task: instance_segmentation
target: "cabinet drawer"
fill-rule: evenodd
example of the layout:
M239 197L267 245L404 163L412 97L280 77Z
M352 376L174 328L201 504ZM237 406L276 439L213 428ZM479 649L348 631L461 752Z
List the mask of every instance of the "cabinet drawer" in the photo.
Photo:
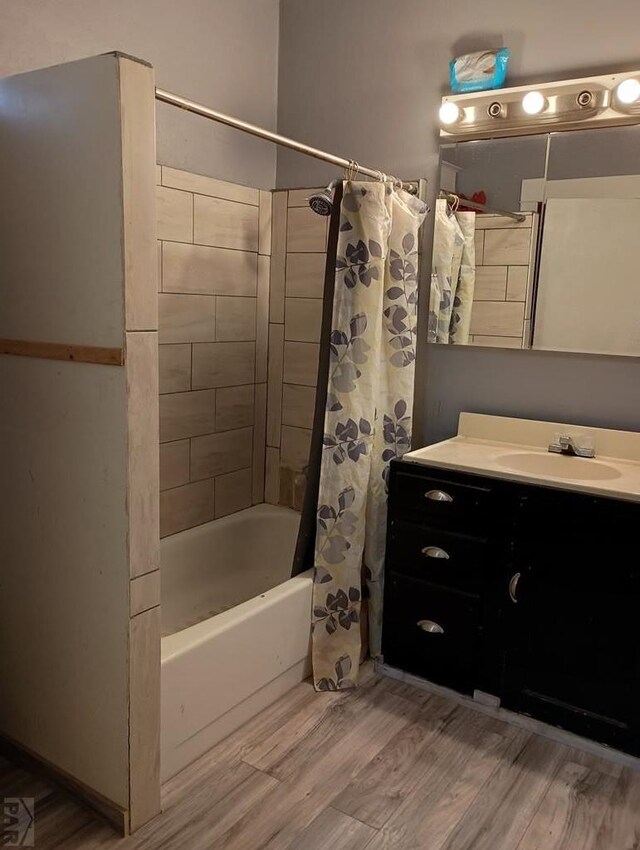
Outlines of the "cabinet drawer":
M433 526L444 528L453 528L461 533L472 534L482 530L486 523L492 494L490 488L451 482L444 479L434 478L425 475L400 472L395 477L392 503L394 516L410 517L415 521L428 523Z
M473 593L478 593L483 589L488 546L486 539L465 537L428 526L414 525L402 522L395 522L391 525L387 548L387 563L390 570L400 574L412 576L432 583Z
M386 577L383 631L383 651L385 663L420 676L463 693L472 694L474 687L480 638L480 603L477 597L433 586L423 582L390 573Z

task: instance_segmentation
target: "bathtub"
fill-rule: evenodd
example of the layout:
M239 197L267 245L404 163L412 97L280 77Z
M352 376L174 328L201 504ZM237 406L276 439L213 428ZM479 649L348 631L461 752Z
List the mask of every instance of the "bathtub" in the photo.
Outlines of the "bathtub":
M312 571L290 579L290 574L300 515L288 509L262 504L166 538L161 542L161 593L163 634L161 646L162 674L161 772L163 781L170 778L310 674L310 635L312 592Z

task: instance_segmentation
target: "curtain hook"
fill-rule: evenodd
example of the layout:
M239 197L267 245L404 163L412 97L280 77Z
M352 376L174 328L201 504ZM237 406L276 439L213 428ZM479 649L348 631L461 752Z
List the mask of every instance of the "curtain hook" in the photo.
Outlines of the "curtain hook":
M357 161L352 159L350 160L347 168L345 171L345 178L350 181L353 181L357 175L359 171L359 165Z

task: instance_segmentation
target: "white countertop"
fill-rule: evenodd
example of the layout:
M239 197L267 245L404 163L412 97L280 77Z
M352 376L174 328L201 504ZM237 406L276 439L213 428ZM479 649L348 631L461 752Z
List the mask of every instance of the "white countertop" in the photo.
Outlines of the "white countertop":
M459 433L456 437L406 454L403 459L409 462L452 470L485 475L490 477L627 500L640 502L640 434L553 423L463 413L460 418ZM586 432L595 439L596 459L564 456L548 453L548 445L556 432L572 435ZM598 452L599 444L609 452L605 455Z

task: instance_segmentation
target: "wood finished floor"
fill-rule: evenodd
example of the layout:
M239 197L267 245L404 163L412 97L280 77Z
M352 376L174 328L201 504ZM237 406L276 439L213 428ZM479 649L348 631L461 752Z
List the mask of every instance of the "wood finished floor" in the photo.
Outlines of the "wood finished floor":
M218 850L286 850L415 850L638 850L640 846L640 774L529 733L398 682L379 678L368 669L358 691L316 695L309 684L302 684L172 780L163 788L164 813L133 836L122 840L68 797L0 759L0 795L36 797L36 845L37 850L107 848L157 850Z

